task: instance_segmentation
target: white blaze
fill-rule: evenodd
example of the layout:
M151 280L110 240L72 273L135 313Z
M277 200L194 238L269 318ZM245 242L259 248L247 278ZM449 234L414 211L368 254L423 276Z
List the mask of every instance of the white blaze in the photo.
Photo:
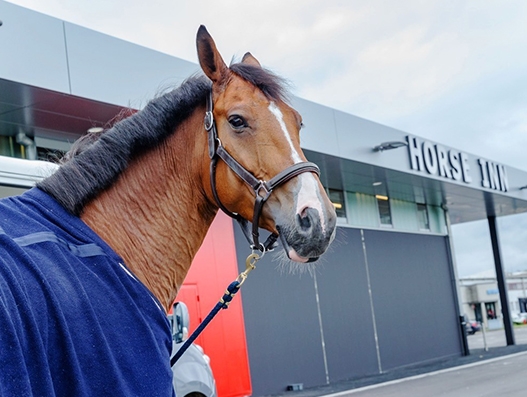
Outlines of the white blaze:
M301 214L304 209L308 207L316 209L319 213L323 234L325 231L325 220L317 182L314 176L311 172L305 172L297 176L299 177L300 187L297 197L297 202L296 213ZM293 144L291 137L284 122L282 113L275 103L271 102L268 108L277 120L291 149L291 158L295 164L303 161Z

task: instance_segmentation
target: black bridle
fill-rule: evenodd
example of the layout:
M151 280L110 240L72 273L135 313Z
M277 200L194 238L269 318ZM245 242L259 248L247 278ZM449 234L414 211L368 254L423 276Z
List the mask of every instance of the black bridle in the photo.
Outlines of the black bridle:
M276 175L268 181L259 180L252 173L247 170L226 151L218 137L216 125L213 113L213 108L212 91L207 97L207 109L204 121L205 129L208 133L208 142L209 156L211 160L210 167L210 178L213 195L218 206L228 215L238 221L245 236L250 245L252 250L258 250L264 253L269 250L273 249L278 238L278 234L272 233L263 244L259 242L259 221L263 207L265 203L275 188L304 172L313 172L320 176L320 171L317 165L311 162L303 162L297 163L287 168ZM248 224L248 221L238 214L230 211L222 204L217 192L216 185L216 166L219 158L223 160L234 173L248 185L252 188L255 194L255 200L252 224L252 231Z

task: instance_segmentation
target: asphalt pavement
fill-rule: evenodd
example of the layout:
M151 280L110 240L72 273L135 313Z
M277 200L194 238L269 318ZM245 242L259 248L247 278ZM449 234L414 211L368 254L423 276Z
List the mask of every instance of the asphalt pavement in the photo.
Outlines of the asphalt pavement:
M527 381L524 369L527 365L527 351L526 351L491 359L406 378L334 394L330 397L405 397L414 396L471 397L494 396L520 397L527 395Z
M419 396L451 396L476 397L502 395L510 397L527 396L527 377L522 369L527 368L527 327L515 328L516 345L506 346L504 331L500 330L485 333L485 340L482 333L468 336L470 352L468 356L453 357L434 361L429 363L390 370L382 374L336 382L323 386L296 391L285 392L279 396L286 397L349 397L389 396L396 397Z
M503 329L488 331L483 332L479 331L473 335L468 335L467 338L470 350L482 349L486 346L490 348L497 347L506 346L506 340L505 333ZM514 333L515 343L519 345L522 344L527 344L527 326L514 326Z

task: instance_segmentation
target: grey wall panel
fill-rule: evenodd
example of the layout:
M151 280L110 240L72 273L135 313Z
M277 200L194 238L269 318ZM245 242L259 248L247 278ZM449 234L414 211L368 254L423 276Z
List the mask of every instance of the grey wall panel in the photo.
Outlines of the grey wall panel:
M381 362L383 370L450 356L461 355L461 350L457 312L454 300L446 242L444 237L376 231L365 231L365 238L380 350Z
M334 116L337 133L337 138L340 144L338 155L342 157L383 167L405 171L409 169L409 160L407 150L405 147L399 149L380 152L373 151L373 148L383 142L390 141L405 141L405 137L407 133L393 128L340 111L334 110Z
M328 253L329 257L320 259L323 263L317 269L317 283L318 287L330 381L354 378L361 376L378 373L378 368L372 315L369 302L368 283L360 233L359 229L338 228L336 240Z
M301 115L303 119L304 127L301 132L301 144L302 148L308 149L328 154L338 155L339 151L339 146L334 120L333 109L293 96L292 103L295 108Z
M301 383L306 387L325 384L325 373L313 278L309 274L297 275L279 271L271 253L258 262L257 269L252 272L243 287L242 291L243 305L253 393L254 396L282 393L288 384ZM240 270L245 270L245 259L250 252L246 241L237 225L235 225L235 237Z
M152 98L162 90L176 85L200 69L197 65L174 57L112 37L73 24L65 23L67 45L71 78L72 94L113 104L141 109Z
M0 64L0 74L1 78L57 91L67 93L69 92L67 65L62 21L0 0L0 14L3 24L0 28L0 47L2 52Z

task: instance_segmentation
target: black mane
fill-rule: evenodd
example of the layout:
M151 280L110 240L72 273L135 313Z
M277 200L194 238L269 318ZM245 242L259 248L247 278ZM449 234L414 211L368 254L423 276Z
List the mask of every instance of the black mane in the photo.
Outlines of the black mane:
M188 79L179 87L149 102L144 109L120 121L102 133L92 133L84 136L74 143L71 149L65 157L65 161L55 173L37 184L38 187L53 197L72 214L80 215L86 204L114 183L132 160L141 154L159 145L184 121L191 115L195 108L204 103L212 85L206 76L196 76ZM230 66L231 71L257 87L271 100L286 101L286 92L283 79L264 69L239 63Z
M267 98L278 101L288 102L287 81L268 70L263 68L241 63L237 63L230 66L230 70L262 91Z

